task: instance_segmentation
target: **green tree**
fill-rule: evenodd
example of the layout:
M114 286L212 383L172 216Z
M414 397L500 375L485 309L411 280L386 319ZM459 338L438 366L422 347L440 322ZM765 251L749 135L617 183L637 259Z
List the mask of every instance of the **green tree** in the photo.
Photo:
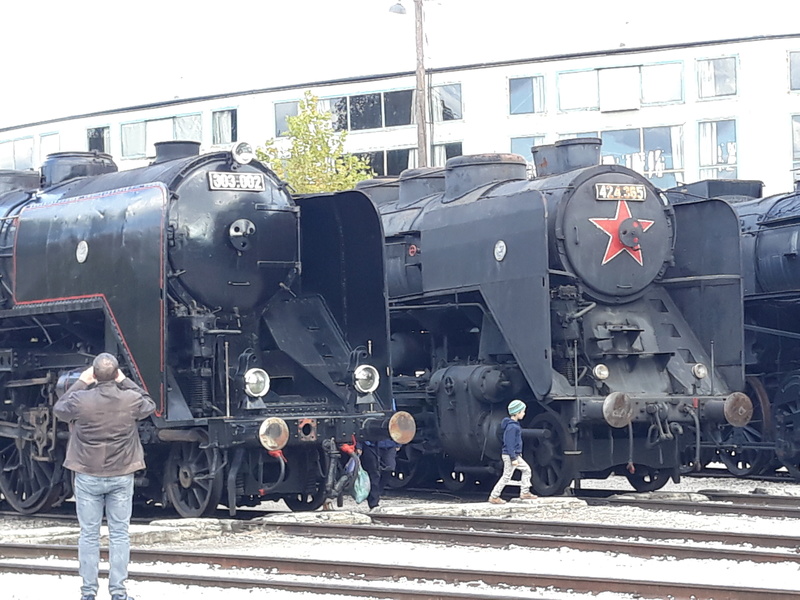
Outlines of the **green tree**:
M280 149L275 139L268 140L263 147L256 148L256 157L268 165L281 179L288 182L297 193L327 192L352 189L357 182L374 177L370 164L364 159L356 155L345 153L344 148L347 132L334 130L330 112L320 111L317 97L307 90L298 106L298 115L287 117L289 146L284 150Z

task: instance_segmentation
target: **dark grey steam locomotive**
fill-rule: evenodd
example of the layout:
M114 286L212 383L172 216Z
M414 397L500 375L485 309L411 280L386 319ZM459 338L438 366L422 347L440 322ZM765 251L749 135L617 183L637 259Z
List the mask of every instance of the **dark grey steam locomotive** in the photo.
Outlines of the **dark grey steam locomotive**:
M404 450L397 485L408 484L430 474L428 467L452 489L485 477L496 478L501 446L496 432L510 400L517 397L529 403L523 424L524 453L533 470L534 491L541 495L561 494L575 478L604 478L613 473L625 475L636 490L658 489L671 478L678 479L683 466L699 463L699 439L705 430L748 423L753 409L749 397L736 391L743 386L741 280L738 253L738 228L735 215L725 203L712 201L674 207L644 177L622 166L599 166L599 139L582 139L533 149L539 177L529 180L523 158L509 153L451 158L444 169L408 170L397 180L374 180L358 186L377 202L385 229L395 398L399 407L414 414L418 436ZM715 222L714 236L704 224Z
M199 144L186 141L157 144L157 159L148 167L119 173L108 154L60 153L46 158L41 183L26 173L0 173L0 354L0 492L16 511L32 514L58 503L71 494L70 477L61 467L68 432L52 418L52 404L97 353L104 351L117 355L125 371L152 395L157 413L139 427L149 467L136 478L139 499L174 506L181 516L200 516L225 503L233 515L237 507L282 498L294 511L318 508L337 480L341 445L355 440L392 438L401 443L413 435L413 420L389 410L388 332L380 221L373 205L358 192L293 199L273 173L253 159L248 145L199 156Z
M748 392L754 399L754 418L746 428L730 431L719 441L724 449L722 456L729 470L738 476L755 475L784 466L793 478L800 480L800 312L800 264L798 256L800 245L800 190L762 198L763 182L739 180L715 181L708 180L682 186L666 192L674 202L691 202L698 198L721 198L730 203L739 217L742 237L741 245L744 280L745 320L744 326L746 366Z

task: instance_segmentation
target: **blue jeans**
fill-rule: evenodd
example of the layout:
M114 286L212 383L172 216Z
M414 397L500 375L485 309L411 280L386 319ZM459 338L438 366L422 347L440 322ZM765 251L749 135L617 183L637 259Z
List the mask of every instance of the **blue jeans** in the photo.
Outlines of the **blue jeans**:
M112 596L126 596L125 581L127 577L130 552L129 525L132 509L134 482L134 474L112 477L100 477L79 473L75 473L74 489L80 530L78 550L79 554L79 573L82 578L81 595L96 596L98 589L98 577L100 553L100 531L104 508L109 531L109 591Z

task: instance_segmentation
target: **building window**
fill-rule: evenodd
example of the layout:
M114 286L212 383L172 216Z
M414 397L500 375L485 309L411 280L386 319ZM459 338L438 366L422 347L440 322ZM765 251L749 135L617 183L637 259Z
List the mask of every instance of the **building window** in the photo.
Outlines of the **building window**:
M39 151L40 163L50 154L56 153L60 151L60 137L58 133L53 133L49 134L40 135Z
M663 64L645 65L641 67L641 92L642 104L657 104L677 102L683 101L683 63L676 62Z
M603 164L619 164L641 173L658 187L663 188L673 187L684 182L683 145L682 127L678 126L668 126L649 128L616 130L601 132L600 136L602 141L601 152Z
M109 153L110 149L110 127L99 127L97 128L91 128L87 129L87 147L89 151L96 151L102 153Z
M624 67L600 69L597 74L599 95L599 107L602 112L609 112L639 109L641 101L641 90L640 71L639 66L633 67Z
M511 138L511 152L524 157L528 163L533 163L533 158L531 149L533 146L542 145L544 142L544 136L530 136L528 137L519 137Z
M737 175L737 153L735 120L726 120L725 121L703 122L699 123L700 179L735 179Z
M287 102L275 103L274 107L275 111L275 133L276 137L284 136L288 134L288 126L287 117L293 116L297 116L299 104L296 100L291 102Z
M374 151L359 154L362 158L366 159L377 176L399 176L405 169L416 168L417 162L417 148L402 148L397 149ZM448 159L462 154L462 142L456 142L432 146L432 166L443 166Z
M212 145L221 145L230 144L237 141L237 109L231 109L212 112Z
M409 125L414 122L412 107L414 91L409 89L403 90L320 99L317 104L320 111L330 113L334 130L362 130ZM298 115L299 102L275 103L276 136L282 136L288 133L287 117Z
M383 94L384 102L384 125L388 127L409 125L413 123L412 110L413 98L414 94L413 90L401 90L399 91L387 92Z
M462 119L462 105L461 84L450 84L448 85L434 86L431 90L431 110L432 118L433 122L444 121L458 120Z
M177 140L202 142L202 126L200 113L169 118L151 120L144 122L122 124L121 128L122 146L122 158L142 158L148 156L155 156L155 143L164 141Z
M445 144L433 145L432 166L437 167L444 167L448 159L462 155L462 142L454 142Z
M173 128L172 137L166 137L162 140L154 140L154 142L170 140L177 140L202 142L202 119L200 114L194 114L174 117L173 122Z
M394 149L385 152L386 158L386 167L385 171L387 175L393 176L400 175L401 172L411 167L412 163L416 166L416 149Z
M566 72L558 74L559 109L563 111L576 110L595 110L599 108L598 77L596 69L586 71Z
M800 180L800 116L793 116L792 121L793 156L793 172L794 180L796 181Z
M416 149L410 148L384 150L365 153L361 153L360 156L368 161L376 176L399 176L401 172L416 165Z
M734 95L737 93L736 69L736 57L728 57L715 59L703 60L698 61L698 89L700 98L711 98Z
M381 100L381 94L364 94L349 97L349 108L350 130L376 129L382 127Z
M790 52L790 89L796 91L800 90L800 52Z
M509 80L509 90L510 114L516 114L539 113L544 112L544 78L540 76L535 77L515 78Z
M24 170L33 168L33 158L34 142L33 137L28 137L15 140L11 140L4 142L0 142L0 168L16 170Z
M122 124L121 129L121 152L123 158L127 158L144 157L146 149L145 134L145 122L132 123Z

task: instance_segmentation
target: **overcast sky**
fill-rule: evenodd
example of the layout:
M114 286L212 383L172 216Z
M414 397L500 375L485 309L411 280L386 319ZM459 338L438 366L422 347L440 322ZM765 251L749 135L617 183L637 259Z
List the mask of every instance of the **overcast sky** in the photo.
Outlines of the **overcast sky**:
M156 101L369 74L410 71L414 69L414 33L413 0L402 0L407 10L405 17L388 12L394 0L235 0L209 2L198 0L0 0L2 80L0 87L0 127ZM800 3L795 0L767 0L750 5L712 0L616 0L608 3L595 0L425 0L426 67L438 67L600 49L647 45L800 31Z

